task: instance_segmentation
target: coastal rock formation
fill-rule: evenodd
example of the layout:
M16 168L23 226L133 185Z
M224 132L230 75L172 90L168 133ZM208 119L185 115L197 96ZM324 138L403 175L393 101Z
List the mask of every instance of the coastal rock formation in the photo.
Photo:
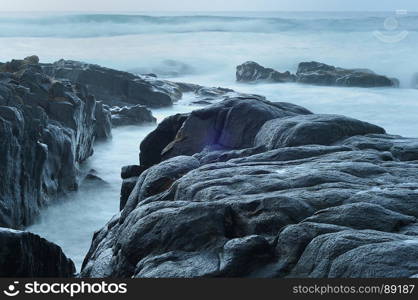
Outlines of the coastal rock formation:
M317 62L303 62L299 64L297 72L297 81L301 83L320 85L340 86L361 87L390 87L399 85L398 81L385 76L376 74L370 70L360 69L345 69Z
M111 125L103 109L96 110L96 101L81 84L74 84L67 80L60 80L52 79L44 73L36 57L30 57L23 60L15 60L2 66L6 72L0 72L0 134L2 141L0 145L0 216L0 226L6 227L17 228L30 224L38 213L40 208L54 200L59 193L76 189L78 184L78 164L86 160L93 152L93 143L96 136L104 137L110 133L105 129Z
M113 107L111 110L111 115L112 125L115 127L119 126L136 125L140 125L146 123L155 123L156 119L152 115L151 111L142 105L136 105L129 107Z
M253 61L249 61L237 66L236 77L237 82L257 82L261 81L270 82L292 82L296 81L296 76L292 74L288 71L281 73L275 70L270 68L266 68Z
M273 69L264 67L254 62L247 62L241 65L237 66L236 79L239 82L296 82L308 84L330 86L361 87L399 87L399 80L376 74L373 71L365 69L346 69L333 66L318 62L313 61L311 62L303 62L299 64L297 72L295 75L289 72L281 73Z
M10 229L0 228L0 277L58 277L62 278L69 277L73 277L76 270L73 262L64 255L60 247L34 234L28 232L18 231Z
M148 163L144 168L135 167L136 172L123 172L131 181L119 213L94 235L91 247L84 261L81 276L90 277L410 277L418 275L418 150L418 140L386 134L382 128L365 122L341 116L312 114L302 108L284 103L274 103L255 98L230 99L186 115L179 115L168 118L140 146L149 153L140 161ZM154 143L156 156L149 155Z
M52 64L43 64L42 67L47 74L58 79L67 79L73 82L81 83L87 87L88 92L104 103L112 106L119 105L119 106L140 104L150 107L157 107L170 106L175 101L179 99L178 90L172 91L169 86L161 85L161 81L148 79L137 76L131 73L125 72L86 63L68 60L60 60Z

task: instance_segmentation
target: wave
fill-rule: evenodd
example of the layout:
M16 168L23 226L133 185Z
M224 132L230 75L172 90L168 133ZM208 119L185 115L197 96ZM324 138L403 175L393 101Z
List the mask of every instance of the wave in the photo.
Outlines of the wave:
M375 31L384 29L385 16L348 17L336 18L330 14L328 17L312 18L258 17L238 16L219 16L205 15L183 16L162 16L118 14L70 14L72 15L38 16L0 16L0 37L57 37L68 38L99 37L143 34L166 33L223 32L242 32L265 33L304 31L359 32ZM397 17L400 29L413 32L418 30L418 19L415 14Z

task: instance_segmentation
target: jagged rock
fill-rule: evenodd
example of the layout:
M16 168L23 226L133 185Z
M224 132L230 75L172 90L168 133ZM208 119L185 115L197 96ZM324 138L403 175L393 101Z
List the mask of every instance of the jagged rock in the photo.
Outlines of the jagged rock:
M96 101L95 117L96 121L95 126L95 134L96 140L106 140L110 138L111 137L112 121L111 112L109 108L100 101Z
M296 74L298 82L312 84L320 85L362 87L371 87L398 86L399 82L395 79L391 79L385 76L379 75L369 70L361 69L345 69L313 61L311 62L304 62L300 63Z
M32 233L3 228L0 228L0 277L60 277L73 277L75 272L75 267L73 262L65 256L60 247Z
M288 104L279 104L282 110L294 115L280 114L271 122L266 117L264 122L274 124L291 120L292 128L303 128L313 136L326 135L324 145L312 144L315 139L299 139L298 145L278 144L269 151L267 140L260 147L252 147L253 143L236 143L237 150L209 144L192 156L187 147L172 158L165 160L141 173L139 177L132 177L135 184L122 211L96 234L83 264L81 275L87 277L301 277L411 277L418 273L417 257L418 253L418 167L415 152L411 152L418 140L384 134L381 128L364 122L339 116L312 115ZM274 110L275 105L259 99L244 102L246 111L234 125L242 130L247 127L246 116L258 116L261 107L266 106L265 112ZM228 100L197 112L206 127L207 120L222 107L226 110L218 119L225 115L229 116L237 103ZM192 114L188 115L179 130L183 131ZM262 124L257 135L261 140L261 132L266 129ZM153 134L153 139L158 142L158 128ZM301 138L299 130L289 130ZM195 142L188 135L188 142Z
M56 196L60 193L76 189L78 185L78 164L86 160L92 153L96 132L103 126L96 123L96 119L101 116L101 112L96 110L96 102L94 97L88 95L83 86L66 81L51 80L42 70L41 66L34 64L37 59L33 57L23 60L31 63L23 63L16 73L1 73L0 88L0 135L3 141L0 145L0 175L2 179L0 183L0 226L18 228L32 223L40 208L55 200Z
M135 104L140 104L152 107L170 106L173 102L179 98L178 92L170 92L169 89L158 85L159 81L151 81L129 73L106 68L99 66L75 61L65 60L61 60L51 64L43 64L42 67L47 74L58 79L65 79L85 85L88 89L89 93L93 94L96 98L104 103L112 106L117 105Z
M266 68L253 61L249 61L237 66L236 77L237 82L258 82L262 81L269 82L296 82L296 76L292 74L288 71L281 73L275 70L270 68Z
M136 105L129 107L121 107L123 108L115 107L111 109L112 118L111 116L112 124L114 127L121 126L134 125L138 125L146 123L155 123L156 119L152 116L152 112L143 105Z

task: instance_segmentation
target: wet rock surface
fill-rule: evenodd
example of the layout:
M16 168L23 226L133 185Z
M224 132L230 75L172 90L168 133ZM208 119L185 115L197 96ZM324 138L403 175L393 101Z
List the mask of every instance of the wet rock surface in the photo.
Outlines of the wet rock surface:
M175 101L179 99L178 91L173 90L162 82L150 77L148 80L134 74L76 61L66 60L60 60L52 64L43 64L42 67L47 74L58 79L65 79L85 85L90 93L94 95L99 100L106 104L113 106L135 105L139 104L151 107L159 107L170 106Z
M340 116L312 114L303 108L284 103L273 103L257 98L239 98L224 101L190 114L168 118L147 137L140 151L155 147L157 155L141 157L141 164L146 170L130 178L130 186L126 189L121 212L95 234L91 247L84 261L81 275L85 277L347 277L410 277L418 275L418 201L418 165L417 140L386 134L382 128L365 122Z
M0 277L58 277L62 278L74 276L75 270L74 263L64 255L60 247L32 233L2 228L0 228Z
M260 82L258 81L265 82L296 82L296 76L292 74L288 71L282 73L275 70L271 68L266 68L253 61L249 61L237 66L236 74L236 78L238 82Z
M87 159L93 152L93 144L96 137L107 138L110 134L110 120L105 110L101 106L96 110L96 99L88 93L84 86L67 80L57 80L49 77L38 63L37 57L29 57L22 60L16 60L5 64L8 72L0 72L0 134L2 142L0 146L0 178L0 226L18 228L31 224L39 212L40 208L49 204L61 193L78 189L78 165Z
M296 74L291 74L289 71L282 73L270 68L266 68L254 62L247 62L241 65L237 66L236 79L239 82L274 82L278 83L282 82L295 82L307 84L330 86L361 87L399 87L399 80L374 73L373 71L366 69L346 69L313 61L311 62L301 62L298 67Z
M151 111L142 105L137 105L129 107L113 107L111 110L111 120L114 127L122 126L135 125L140 125L148 123L155 123L156 119L152 115Z

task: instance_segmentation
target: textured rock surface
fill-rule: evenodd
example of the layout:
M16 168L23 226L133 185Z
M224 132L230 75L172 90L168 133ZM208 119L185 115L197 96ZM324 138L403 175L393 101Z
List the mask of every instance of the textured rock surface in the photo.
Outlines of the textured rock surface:
M174 84L172 87L166 84L162 81L155 80L154 78L143 78L130 73L102 67L101 66L68 60L61 60L51 64L45 64L41 66L49 75L59 79L62 78L67 79L73 82L78 82L86 86L89 92L104 103L110 105L132 105L141 104L150 107L157 107L170 106L173 102L181 97Z
M296 76L292 74L288 71L281 73L275 70L270 68L266 68L253 61L249 61L237 66L236 74L236 80L239 82L257 82L261 81L270 82L292 82L296 81Z
M176 135L158 128L150 136L145 148L150 147L160 134L167 141L171 137L176 143L188 133L182 142L186 147L178 147L175 155L148 169L132 179L135 183L121 212L95 234L90 250L83 263L82 276L91 277L111 276L122 277L333 277L410 277L418 274L418 163L417 140L388 135L380 127L340 116L312 115L288 104L274 104L258 99L228 100L186 116ZM202 133L210 132L208 128L219 128L218 137L232 131L237 139L227 139L229 147L215 147L201 139ZM268 147L275 140L265 133L265 122L276 133L297 138L298 144L274 142L274 147ZM322 145L315 144L321 132L327 137ZM255 127L248 127L246 119L259 120ZM235 122L227 123L234 120L234 109L239 107L243 114L238 114ZM212 117L220 122L223 126L212 127ZM196 135L199 148L188 148L186 142L195 145ZM193 131L187 131L186 121L193 125ZM242 134L249 132L250 140L242 139ZM286 130L282 130L282 124L292 124ZM300 138L309 136L305 145ZM262 146L253 147L255 139ZM174 122L172 116L166 123ZM165 142L157 145L160 150Z
M111 109L112 119L112 125L115 127L119 126L136 125L140 125L146 123L155 123L156 119L152 115L151 111L142 105L136 105L129 107L114 107Z
M74 277L75 269L73 262L64 255L60 247L32 233L0 228L0 277Z
M93 143L96 136L106 137L111 133L105 129L111 126L103 108L96 110L96 101L82 85L72 83L66 80L54 80L47 76L38 64L34 56L21 61L12 61L8 70L13 72L0 72L0 134L1 138L0 149L0 226L17 228L30 224L38 213L40 208L54 200L57 194L77 188L78 164L86 160L93 153Z
M301 62L296 73L298 82L311 84L322 85L350 86L353 87L373 87L396 86L399 84L397 80L388 78L388 77L376 74L369 70L359 69L345 69L332 66L317 62Z
M299 64L296 75L289 72L281 73L273 69L264 67L254 62L247 62L237 67L236 78L238 82L295 82L318 85L331 86L362 87L395 87L399 86L399 80L376 74L373 71L365 69L346 69L333 66L318 62L313 61L311 62L303 62Z

